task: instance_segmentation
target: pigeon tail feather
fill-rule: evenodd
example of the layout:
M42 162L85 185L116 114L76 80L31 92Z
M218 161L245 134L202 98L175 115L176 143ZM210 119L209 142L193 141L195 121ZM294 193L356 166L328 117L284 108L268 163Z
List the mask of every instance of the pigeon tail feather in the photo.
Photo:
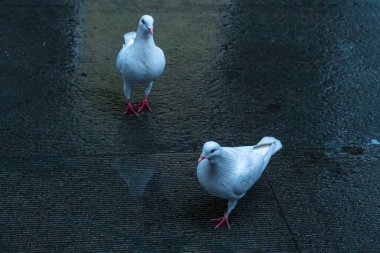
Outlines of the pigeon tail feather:
M268 146L273 146L273 149L270 155L272 156L273 155L277 152L282 148L282 144L280 141L273 137L271 137L265 136L267 137L263 137L259 143L253 146L254 149L264 148L265 146L270 147ZM267 152L266 150L265 154Z
M261 173L264 171L272 156L278 151L282 148L282 143L278 140L272 137L263 137L261 141L257 144L253 146L254 152L255 153L259 153L263 155L264 161Z

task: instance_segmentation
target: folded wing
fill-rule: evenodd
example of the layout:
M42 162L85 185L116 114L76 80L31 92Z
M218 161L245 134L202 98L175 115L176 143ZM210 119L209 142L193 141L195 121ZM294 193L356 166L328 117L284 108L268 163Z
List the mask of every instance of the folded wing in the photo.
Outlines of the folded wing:
M272 137L264 137L260 142L252 147L251 152L249 158L245 155L244 159L249 159L249 162L247 162L247 169L242 170L235 185L233 189L235 194L241 197L253 186L260 177L269 162L269 161L273 154L274 154L282 148L282 145L280 141Z
M136 32L129 32L125 34L124 35L125 44L123 44L123 48L126 47L128 47L132 45L133 44L136 37Z

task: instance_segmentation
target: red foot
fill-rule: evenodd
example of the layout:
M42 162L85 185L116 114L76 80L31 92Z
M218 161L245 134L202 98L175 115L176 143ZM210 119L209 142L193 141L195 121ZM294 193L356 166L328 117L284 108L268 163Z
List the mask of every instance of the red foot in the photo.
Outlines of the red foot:
M138 114L135 110L131 104L131 102L129 101L126 106L123 114L126 115L130 112L131 113L135 115L136 116L138 116Z
M212 221L216 221L220 222L215 226L215 229L217 229L223 225L225 222L230 230L230 225L228 219L228 214L226 213L224 213L224 216L220 218L212 219L210 220Z
M148 102L148 97L145 97L142 102L137 104L136 106L135 104L135 110L136 108L138 112L140 112L144 109L146 108L147 110L152 111L152 110Z

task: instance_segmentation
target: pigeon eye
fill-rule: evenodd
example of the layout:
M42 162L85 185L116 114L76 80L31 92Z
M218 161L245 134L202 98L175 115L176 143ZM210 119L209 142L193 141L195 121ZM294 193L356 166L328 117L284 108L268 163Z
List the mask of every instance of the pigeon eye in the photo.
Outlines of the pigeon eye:
M213 149L212 148L211 153L215 152L215 149Z
M146 25L145 21L143 20L145 19L142 19L142 23L145 25Z

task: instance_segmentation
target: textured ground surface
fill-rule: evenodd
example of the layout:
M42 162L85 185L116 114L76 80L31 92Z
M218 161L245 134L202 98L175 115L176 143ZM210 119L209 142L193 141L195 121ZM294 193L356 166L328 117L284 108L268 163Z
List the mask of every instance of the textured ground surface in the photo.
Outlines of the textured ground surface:
M377 252L380 247L380 145L370 145L372 139L380 140L380 4L375 1L173 1L106 1L0 0L0 252L324 252ZM222 214L227 202L207 195L196 180L196 163L203 141L214 140L226 146L255 144L265 135L273 135L283 142L284 148L275 156L261 179L238 204L231 217L232 229L215 230L208 220ZM115 69L115 58L122 44L124 32L134 30L141 14L151 14L155 19L155 41L165 52L168 64L164 73L154 84L150 101L153 111L137 118L121 116L124 105L121 78ZM143 89L137 86L132 93L133 103L142 99Z

